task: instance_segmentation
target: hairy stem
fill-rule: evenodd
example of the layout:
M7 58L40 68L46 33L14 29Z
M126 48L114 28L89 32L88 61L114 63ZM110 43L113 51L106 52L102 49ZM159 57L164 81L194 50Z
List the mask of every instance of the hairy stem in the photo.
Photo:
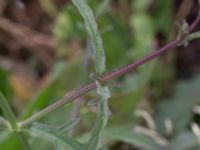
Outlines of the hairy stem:
M21 127L24 127L29 125L33 122L41 118L50 112L65 104L66 104L91 91L97 88L96 83L94 82L87 85L83 86L77 90L72 91L61 99L40 111L35 114L26 120L22 121L20 124ZM150 61L166 52L171 49L175 48L181 41L182 40L175 39L163 47L155 51L133 63L125 67L123 67L119 69L116 71L112 71L109 73L105 74L102 78L103 81L109 81L114 79L125 74L130 71L131 71L144 64ZM189 28L189 32L192 32L199 23L200 21L200 16L199 14Z

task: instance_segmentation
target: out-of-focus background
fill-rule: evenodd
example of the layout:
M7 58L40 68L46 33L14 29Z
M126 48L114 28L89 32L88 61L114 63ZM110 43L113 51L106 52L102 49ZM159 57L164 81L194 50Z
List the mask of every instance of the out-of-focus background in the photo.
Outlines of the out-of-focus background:
M36 112L58 100L70 91L92 81L89 76L94 70L92 43L85 30L82 18L76 9L69 0L0 0L0 89L10 104L19 120L26 119ZM199 40L194 40L186 47L181 46L127 74L115 80L121 87L116 87L111 83L112 96L109 101L112 114L103 137L102 150L131 150L150 149L188 150L199 149L200 133L200 47ZM199 6L197 0L86 0L94 12L103 41L106 54L107 71L113 71L135 61L152 52L177 37L179 27L184 19L190 24L198 14ZM95 92L90 92L76 101L58 109L38 121L52 125L60 125L77 118L81 120L71 129L65 134L81 141L86 141L94 123L97 108L91 104L96 98ZM20 150L21 146L16 136L1 129L0 134L0 150ZM33 134L28 136L33 149L41 150L54 149L52 142ZM199 25L196 30L200 29Z

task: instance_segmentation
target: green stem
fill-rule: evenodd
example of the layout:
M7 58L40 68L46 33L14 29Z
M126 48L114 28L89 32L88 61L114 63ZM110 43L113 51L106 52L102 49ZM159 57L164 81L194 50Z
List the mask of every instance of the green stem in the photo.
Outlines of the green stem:
M15 116L7 101L1 92L0 90L0 106L2 110L4 115L8 121L9 123L9 125L12 131L15 132L15 133L20 140L23 146L24 150L28 150L30 149L27 141L24 134L23 135L22 131L19 131L18 124Z

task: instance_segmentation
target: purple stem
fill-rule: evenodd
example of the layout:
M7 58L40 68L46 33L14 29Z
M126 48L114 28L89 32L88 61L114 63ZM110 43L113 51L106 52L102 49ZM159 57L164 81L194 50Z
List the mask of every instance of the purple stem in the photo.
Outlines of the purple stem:
M190 24L189 31L190 32L194 31L194 30L198 25L200 21L200 12L199 10L198 15L191 25Z
M164 53L170 49L174 48L179 42L178 40L175 40L171 42L165 46L158 50L153 52L139 60L138 60L135 62L114 72L112 72L108 74L106 74L103 78L103 80L107 81L109 80L113 80L111 79L116 78L136 68L141 65L142 65L151 60Z
M94 82L92 83L91 83L71 92L59 100L35 114L26 120L21 122L20 125L22 127L26 126L30 124L36 120L41 118L50 112L61 106L68 103L93 90L97 87L95 82ZM179 40L175 39L160 49L153 52L139 60L133 63L116 71L105 74L102 78L102 80L106 82L107 81L111 80L123 75L132 70L161 55L171 49L176 47L181 41L182 40ZM199 23L200 21L200 15L198 15L189 28L189 32L192 32Z

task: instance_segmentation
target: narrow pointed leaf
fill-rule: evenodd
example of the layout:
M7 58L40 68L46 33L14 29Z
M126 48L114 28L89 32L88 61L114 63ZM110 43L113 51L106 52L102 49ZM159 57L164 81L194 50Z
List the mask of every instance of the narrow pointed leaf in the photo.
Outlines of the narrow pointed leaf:
M105 62L105 53L104 51L102 39L98 31L97 26L94 15L91 9L84 0L72 0L72 1L77 8L84 19L86 28L90 36L93 46L95 60L95 64L96 74L100 75L104 73L106 69ZM99 149L103 130L107 123L109 115L108 98L110 97L110 93L108 87L106 86L102 86L99 79L98 81L96 78L97 89L97 93L101 96L100 97L97 108L97 118L94 127L92 131L92 134L88 144L88 150L95 150Z
M3 113L9 122L13 129L17 129L17 124L16 119L13 113L13 112L10 107L7 101L4 97L2 93L0 91L0 108L2 109Z
M75 119L70 122L60 126L57 130L58 133L64 133L68 131L70 129L77 125L80 120L78 117L77 119Z
M35 124L31 126L30 131L32 134L37 136L42 137L46 139L51 141L60 143L63 147L63 148L67 149L76 150L86 150L85 146L79 142L73 139L63 135L57 134L56 134L54 130L50 130L53 128L49 128L47 125L35 123Z
M98 31L97 26L93 13L91 9L87 4L85 0L71 0L78 9L80 13L83 17L85 22L85 26L89 34L92 41L93 45L95 60L95 64L96 72L100 74L104 73L105 69L105 56L104 52L102 39Z

